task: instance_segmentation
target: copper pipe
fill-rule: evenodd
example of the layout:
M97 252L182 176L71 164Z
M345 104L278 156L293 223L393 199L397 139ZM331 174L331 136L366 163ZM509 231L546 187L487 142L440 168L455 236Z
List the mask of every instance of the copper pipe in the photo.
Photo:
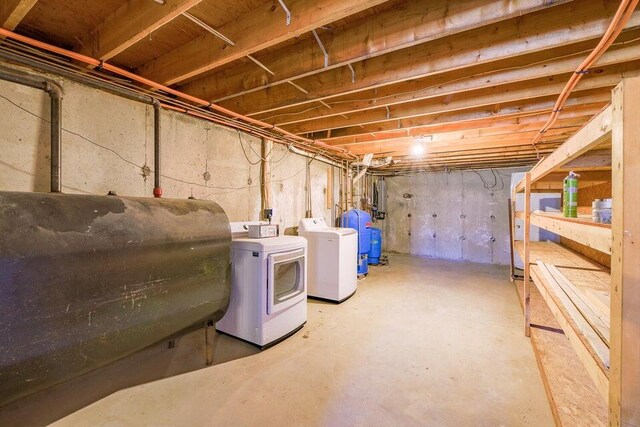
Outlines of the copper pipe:
M636 8L640 0L622 0L620 5L609 26L598 44L576 70L567 83L560 94L555 104L550 116L539 132L532 140L532 146L537 149L536 145L542 138L543 134L552 127L557 120L568 98L583 76L591 66L595 64L602 54L613 44L615 40L622 31ZM538 159L540 157L538 152Z
M173 95L203 107L212 109L237 119L250 123L259 127L280 133L285 136L296 140L316 145L315 141L294 134L267 123L242 115L207 101L163 85L100 60L75 52L65 49L15 33L4 28L0 28L0 36L12 39L26 44L35 47L102 69L127 78L141 84ZM329 149L343 154L349 156L348 151L337 147L333 147L323 144L317 144Z

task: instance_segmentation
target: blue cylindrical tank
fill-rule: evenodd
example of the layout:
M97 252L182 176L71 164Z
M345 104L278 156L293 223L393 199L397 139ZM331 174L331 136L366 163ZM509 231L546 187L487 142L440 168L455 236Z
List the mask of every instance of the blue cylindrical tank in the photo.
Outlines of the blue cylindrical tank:
M357 273L360 275L364 275L368 273L368 263L367 259L371 246L371 216L365 211L356 209L352 209L343 213L341 219L341 225L342 227L355 229L358 233L358 264Z
M382 242L381 229L373 227L371 230L371 246L370 250L368 254L368 264L375 265L379 264L381 254L382 250Z

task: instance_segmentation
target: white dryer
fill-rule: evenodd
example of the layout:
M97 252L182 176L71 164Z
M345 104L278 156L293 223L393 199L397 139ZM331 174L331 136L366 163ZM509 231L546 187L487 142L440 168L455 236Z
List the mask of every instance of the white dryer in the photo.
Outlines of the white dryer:
M340 303L354 294L357 288L358 237L356 229L344 228L329 227L323 218L309 218L300 220L298 234L308 240L308 296Z
M216 330L254 344L262 348L272 345L288 337L304 326L307 319L306 257L307 243L304 238L297 236L282 236L266 238L247 238L247 224L257 224L253 223L231 223L232 237L232 287L229 307L225 315L216 325Z

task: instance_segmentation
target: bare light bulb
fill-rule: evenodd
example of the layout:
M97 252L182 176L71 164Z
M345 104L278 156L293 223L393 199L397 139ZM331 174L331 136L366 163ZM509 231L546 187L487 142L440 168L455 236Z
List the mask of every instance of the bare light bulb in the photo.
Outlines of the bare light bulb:
M425 151L425 148L423 143L419 142L414 142L411 147L411 154L414 156L419 157L423 155Z

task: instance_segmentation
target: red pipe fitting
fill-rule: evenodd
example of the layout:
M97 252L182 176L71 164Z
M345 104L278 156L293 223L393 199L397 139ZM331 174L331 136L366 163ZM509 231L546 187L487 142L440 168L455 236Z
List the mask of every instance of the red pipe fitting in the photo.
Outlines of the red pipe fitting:
M155 187L153 190L153 194L155 198L161 198L162 194L162 188L160 187Z

